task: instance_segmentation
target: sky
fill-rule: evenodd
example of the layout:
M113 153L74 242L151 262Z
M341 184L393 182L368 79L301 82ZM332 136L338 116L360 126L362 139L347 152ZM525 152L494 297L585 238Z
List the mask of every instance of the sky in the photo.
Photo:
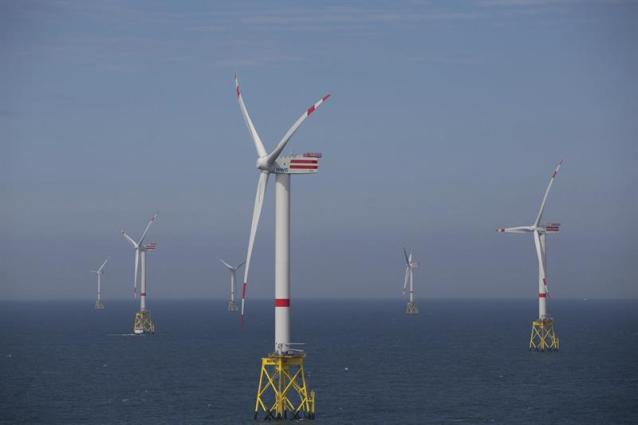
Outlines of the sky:
M96 277L89 272L110 257L103 281L104 300L132 297L133 251L120 234L121 228L139 236L152 213L160 214L147 239L159 245L148 257L150 298L222 298L228 295L229 276L217 258L238 264L245 256L257 176L255 150L241 116L234 90L234 74L240 75L244 99L267 149L272 149L295 119L323 94L333 95L296 133L285 152L323 152L319 174L292 177L292 296L314 298L401 297L404 268L402 247L413 249L420 266L414 278L418 298L536 298L538 269L531 235L497 234L496 227L532 224L555 163L565 160L546 204L545 221L561 223L561 232L547 237L550 296L558 298L638 298L637 245L638 113L638 1L567 0L379 1L106 2L25 0L0 3L0 299L89 299L95 296ZM248 296L271 298L274 294L274 186L271 178L254 254Z

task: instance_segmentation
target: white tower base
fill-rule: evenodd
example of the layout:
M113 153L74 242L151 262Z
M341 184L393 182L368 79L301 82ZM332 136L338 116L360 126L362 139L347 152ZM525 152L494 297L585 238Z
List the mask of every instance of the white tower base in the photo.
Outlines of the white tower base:
M239 310L238 304L233 300L229 300L228 303L228 311L230 312L234 312Z
M95 305L95 309L98 310L104 309L104 306L100 299L97 299Z

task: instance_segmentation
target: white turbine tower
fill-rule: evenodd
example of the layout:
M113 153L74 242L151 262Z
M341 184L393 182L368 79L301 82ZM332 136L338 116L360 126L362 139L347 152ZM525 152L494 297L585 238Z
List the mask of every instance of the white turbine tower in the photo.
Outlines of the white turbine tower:
M147 308L146 303L147 292L146 271L146 252L155 250L157 243L143 244L152 223L157 219L158 215L156 213L148 222L144 231L137 242L122 229L122 234L125 239L129 241L135 252L134 283L134 299L137 295L138 276L139 274L140 294L140 311L136 313L133 328L135 334L153 334L155 331L155 325L151 318L150 312Z
M514 233L531 233L533 237L538 263L539 272L538 287L539 313L538 320L532 321L532 327L529 346L529 350L546 351L554 351L559 349L559 340L555 332L553 324L553 319L548 315L547 310L548 282L546 272L546 250L545 237L547 233L557 233L560 229L560 223L542 224L541 222L549 192L563 161L560 161L556 166L553 172L541 203L540 208L533 224L526 226L521 226L505 228L498 228L497 232Z
M90 272L96 273L97 277L97 299L95 303L95 309L98 310L104 309L104 306L101 300L101 277L103 273L103 270L108 261L108 257L97 270L93 270Z
M281 156L282 152L299 127L330 95L324 96L311 106L298 118L271 152L267 152L254 126L243 100L238 79L236 77L236 93L244 120L253 140L258 156L256 164L259 173L246 259L242 291L241 318L243 324L245 310L246 292L253 247L270 174L275 174L276 184L275 192L276 204L275 271L275 336L274 353L262 359L261 375L255 410L255 418L261 408L268 419L285 417L289 412L295 416L314 417L314 392L307 391L303 365L304 355L302 351L291 348L290 331L290 266L289 262L290 244L290 174L315 174L318 170L321 153L308 153L301 155ZM274 401L270 404L266 399L271 396ZM269 385L274 381L278 385Z
M414 271L418 266L418 262L413 260L413 255L412 251L408 254L404 248L403 251L406 263L403 291L404 296L409 286L409 300L406 305L405 314L411 315L415 315L419 313L418 307L416 305L414 298Z
M229 264L222 259L218 260L227 268L230 273L231 278L230 291L230 298L228 302L228 311L234 312L239 310L239 309L235 300L236 274L236 272L241 268L244 263L244 261L238 265L234 267Z

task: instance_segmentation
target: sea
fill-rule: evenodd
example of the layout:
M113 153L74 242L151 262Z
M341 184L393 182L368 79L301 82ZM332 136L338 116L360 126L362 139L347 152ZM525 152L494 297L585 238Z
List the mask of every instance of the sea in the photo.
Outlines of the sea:
M550 305L561 344L559 353L528 352L530 324L537 314L536 300L464 300L420 299L418 316L406 316L401 299L373 300L298 299L292 305L292 338L306 353L305 366L310 387L316 391L316 419L296 421L318 424L638 424L638 300L551 300ZM242 330L238 314L226 311L226 300L150 300L149 306L158 329L155 336L131 336L136 301L104 301L105 310L94 311L93 301L0 302L0 424L252 424L261 358L273 350L273 300L249 300L245 325Z

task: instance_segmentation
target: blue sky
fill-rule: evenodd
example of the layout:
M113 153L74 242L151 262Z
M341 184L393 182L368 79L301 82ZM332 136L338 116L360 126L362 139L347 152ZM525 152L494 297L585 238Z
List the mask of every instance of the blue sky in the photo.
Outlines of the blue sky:
M496 234L496 226L531 224L555 162L565 160L547 205L546 220L562 222L562 232L548 240L548 273L553 297L637 297L637 171L638 99L637 2L584 0L488 0L484 1L324 2L142 2L28 1L0 3L0 230L0 298L92 298L95 279L87 272L111 256L104 282L105 298L130 296L133 255L118 231L123 227L137 235L155 210L161 215L150 236L159 246L149 258L151 297L225 297L227 276L217 257L238 263L245 254L256 181L255 153L234 95L233 75L239 73L247 106L267 148L272 147L301 112L325 93L334 95L296 134L286 152L322 151L324 155L319 175L293 177L293 297L399 297L402 284L402 246L412 247L421 263L416 280L419 297L535 297L537 269L531 237ZM251 295L271 298L273 291L274 190L270 184L255 252Z

